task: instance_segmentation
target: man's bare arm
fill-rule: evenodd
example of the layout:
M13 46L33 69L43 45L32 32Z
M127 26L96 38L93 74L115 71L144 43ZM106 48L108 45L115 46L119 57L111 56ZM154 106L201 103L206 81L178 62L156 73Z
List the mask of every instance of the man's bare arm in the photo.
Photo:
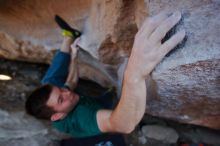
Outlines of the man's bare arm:
M131 132L140 121L145 113L146 101L146 88L145 79L147 79L150 73L169 51L173 49L176 45L182 41L185 36L185 31L178 32L174 35L168 40L161 45L161 41L169 30L182 18L180 12L175 12L172 16L168 17L165 13L161 13L154 17L146 19L142 26L136 35L130 58L124 74L124 78L121 98L115 110L112 111L108 110L102 110L98 111L97 116L98 126L102 132L118 132L127 133Z
M79 38L74 41L74 42L71 46L71 63L70 63L68 76L66 81L65 84L66 85L72 90L77 86L78 78L78 66L77 59L78 49L77 44L79 40Z

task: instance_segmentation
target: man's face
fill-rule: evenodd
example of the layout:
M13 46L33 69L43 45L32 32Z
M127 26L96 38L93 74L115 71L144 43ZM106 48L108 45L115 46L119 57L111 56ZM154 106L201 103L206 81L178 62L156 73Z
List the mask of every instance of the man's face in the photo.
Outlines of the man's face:
M52 91L48 100L46 104L48 106L52 108L57 112L64 113L69 113L75 106L78 102L79 100L79 96L75 93L69 90L63 88L53 87Z

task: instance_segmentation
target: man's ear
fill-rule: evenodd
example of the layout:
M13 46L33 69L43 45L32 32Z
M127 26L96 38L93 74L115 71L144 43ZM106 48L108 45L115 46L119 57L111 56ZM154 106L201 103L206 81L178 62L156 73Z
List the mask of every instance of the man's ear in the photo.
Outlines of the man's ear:
M67 114L65 113L56 113L51 116L51 121L55 121L63 119Z

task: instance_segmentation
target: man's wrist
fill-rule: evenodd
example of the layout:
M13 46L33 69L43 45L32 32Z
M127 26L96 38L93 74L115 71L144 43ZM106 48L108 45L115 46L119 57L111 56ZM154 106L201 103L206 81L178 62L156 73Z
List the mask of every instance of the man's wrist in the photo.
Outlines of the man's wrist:
M72 60L75 60L77 57L77 53L72 54L74 53L72 53L71 56Z
M71 90L71 87L69 83L65 83L64 86L64 88L66 88L70 90Z
M124 79L126 82L133 83L137 83L142 80L144 79L141 75L134 70L132 70L126 69L124 75Z

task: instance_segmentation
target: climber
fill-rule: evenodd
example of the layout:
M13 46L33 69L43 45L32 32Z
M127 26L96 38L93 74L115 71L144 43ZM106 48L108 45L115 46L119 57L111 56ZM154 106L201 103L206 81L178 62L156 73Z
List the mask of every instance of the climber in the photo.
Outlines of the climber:
M63 30L64 40L60 50L55 56L52 63L42 81L44 85L33 92L26 101L26 109L28 113L38 118L50 120L52 121L52 125L62 132L68 133L74 137L84 137L96 135L109 132L130 133L140 121L144 115L146 104L146 86L145 81L155 67L163 58L166 54L185 38L185 31L179 31L166 41L161 44L161 41L169 30L177 24L181 18L181 12L176 12L169 16L165 13L161 13L153 17L150 17L145 20L136 35L130 56L125 70L120 100L115 109L107 109L95 100L87 97L82 96L72 90L76 86L78 78L78 72L76 59L78 47L77 48L78 38L81 33L67 26L58 23Z

